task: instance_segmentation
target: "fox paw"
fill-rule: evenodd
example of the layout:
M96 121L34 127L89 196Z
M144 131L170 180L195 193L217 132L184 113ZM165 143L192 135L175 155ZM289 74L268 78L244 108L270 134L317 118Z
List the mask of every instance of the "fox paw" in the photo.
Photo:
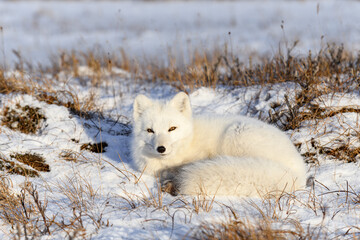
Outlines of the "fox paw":
M161 190L162 192L166 192L172 195L173 196L177 196L179 193L179 191L174 182L170 180L167 180L163 182L161 186Z

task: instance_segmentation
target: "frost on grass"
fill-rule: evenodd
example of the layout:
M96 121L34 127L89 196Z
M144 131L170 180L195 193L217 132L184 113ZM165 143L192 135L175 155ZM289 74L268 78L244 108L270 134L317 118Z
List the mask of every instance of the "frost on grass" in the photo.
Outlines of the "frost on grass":
M15 108L5 107L4 112L3 110L2 124L13 130L19 131L26 134L36 134L41 127L42 123L46 120L45 116L41 113L40 108L35 108L28 105L22 106L16 103Z

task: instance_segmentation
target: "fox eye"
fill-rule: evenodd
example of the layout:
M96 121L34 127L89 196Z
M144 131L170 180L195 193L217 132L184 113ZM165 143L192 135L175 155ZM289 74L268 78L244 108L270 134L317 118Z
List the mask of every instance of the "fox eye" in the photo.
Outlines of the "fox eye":
M173 131L178 127L172 126L174 127L170 127L168 131L169 132Z
M148 133L154 133L153 129L149 128L147 130Z

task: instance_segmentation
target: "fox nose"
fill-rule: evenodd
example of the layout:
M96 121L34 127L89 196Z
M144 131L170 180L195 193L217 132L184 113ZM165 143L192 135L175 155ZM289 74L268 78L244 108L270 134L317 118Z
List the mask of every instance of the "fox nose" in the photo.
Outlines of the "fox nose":
M160 153L164 153L166 150L167 149L163 146L159 146L158 148L157 146L157 151Z

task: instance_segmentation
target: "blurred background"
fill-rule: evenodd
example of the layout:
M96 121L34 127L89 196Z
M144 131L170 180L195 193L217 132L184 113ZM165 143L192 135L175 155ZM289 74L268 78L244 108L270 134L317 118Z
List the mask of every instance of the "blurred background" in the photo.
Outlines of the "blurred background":
M92 51L112 54L122 50L139 61L146 59L166 60L171 55L186 62L196 50L211 51L215 49L228 50L244 59L254 55L273 55L281 48L290 48L296 43L293 54L307 54L309 50L318 51L329 43L344 44L345 48L355 52L360 49L360 1L289 1L271 0L245 1L89 1L85 0L71 1L13 1L1 0L0 5L0 59L2 64L10 64L18 59L20 55L24 60L44 64L53 56L62 51Z

